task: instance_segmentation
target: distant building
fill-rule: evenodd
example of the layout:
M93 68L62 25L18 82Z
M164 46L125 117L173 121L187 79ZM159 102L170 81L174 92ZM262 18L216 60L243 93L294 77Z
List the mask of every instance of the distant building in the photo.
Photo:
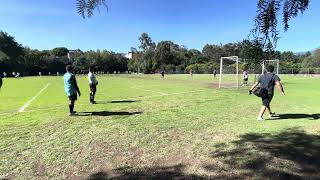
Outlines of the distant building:
M76 50L69 50L68 55L67 53L68 59L71 59L78 55L82 53L82 51L78 49Z
M133 55L133 52L129 52L123 56L126 58L131 59L132 59Z

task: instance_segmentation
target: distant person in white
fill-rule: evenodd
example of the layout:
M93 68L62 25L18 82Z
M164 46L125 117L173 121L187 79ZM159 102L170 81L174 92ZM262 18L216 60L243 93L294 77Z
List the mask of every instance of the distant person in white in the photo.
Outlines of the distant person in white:
M89 69L88 78L90 90L90 103L92 104L96 104L96 101L93 99L95 99L96 89L97 91L96 87L98 84L98 80L97 82L96 77L94 73L95 72L95 68L94 67L90 67Z
M243 86L247 86L248 82L248 73L245 69L245 71L243 71Z

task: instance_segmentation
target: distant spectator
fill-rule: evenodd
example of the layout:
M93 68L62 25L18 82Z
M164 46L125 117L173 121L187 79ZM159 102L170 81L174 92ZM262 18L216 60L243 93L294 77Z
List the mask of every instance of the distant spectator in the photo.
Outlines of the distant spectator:
M213 68L213 72L214 78L216 78L217 72L216 68Z
M165 73L164 69L161 73L161 77L164 78Z
M248 82L248 77L249 79L248 73L245 69L243 72L243 86L247 86Z

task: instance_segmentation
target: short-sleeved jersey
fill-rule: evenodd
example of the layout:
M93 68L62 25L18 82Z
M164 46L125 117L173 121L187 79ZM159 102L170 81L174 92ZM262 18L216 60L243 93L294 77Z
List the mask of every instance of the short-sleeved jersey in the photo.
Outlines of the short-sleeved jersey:
M88 74L88 78L89 84L97 84L98 80L97 82L96 77L94 73L90 72Z
M74 82L75 82L75 75L71 73L67 72L66 74L65 72L64 79L64 85L65 93L69 96L76 94L77 92Z
M274 94L274 90L275 84L277 81L280 81L280 78L275 74L271 73L267 73L261 76L260 77L258 81L261 85L260 84L261 88L266 88L268 89L268 93L269 95L273 95ZM269 85L270 82L270 87Z
M248 79L248 75L247 71L244 71L243 74L243 79Z

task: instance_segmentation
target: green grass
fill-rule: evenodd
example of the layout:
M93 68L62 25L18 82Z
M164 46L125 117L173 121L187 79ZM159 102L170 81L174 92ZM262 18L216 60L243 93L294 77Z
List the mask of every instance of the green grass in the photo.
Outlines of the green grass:
M70 179L103 177L108 178L166 178L174 176L180 178L258 178L320 178L320 125L319 121L320 105L320 79L303 77L281 77L287 93L286 97L275 96L272 107L277 113L281 114L282 120L255 121L261 102L257 97L247 95L247 88L235 89L218 89L210 88L212 83L217 83L218 79L213 79L212 75L194 75L192 80L189 75L168 75L163 80L157 75L111 75L109 76L98 76L99 83L97 95L98 105L89 105L89 89L85 75L77 77L80 88L83 94L75 104L80 116L68 117L68 100L64 93L62 77L32 77L17 79L5 79L0 95L0 178L19 179ZM22 113L17 113L18 109L40 91L48 82L50 86Z

